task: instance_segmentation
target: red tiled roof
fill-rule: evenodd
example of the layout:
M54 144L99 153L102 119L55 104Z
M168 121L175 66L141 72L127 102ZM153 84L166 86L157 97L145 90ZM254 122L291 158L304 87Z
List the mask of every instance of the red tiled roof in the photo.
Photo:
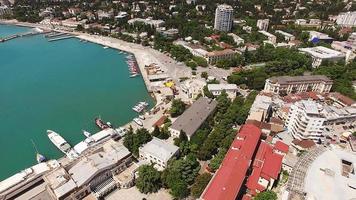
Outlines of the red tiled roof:
M247 181L246 185L249 190L250 195L256 195L258 191L259 192L264 191L266 188L262 185L259 184L259 178L261 177L269 181L272 179L277 179L281 169L283 156L277 153L273 152L273 147L265 142L261 142L261 143L257 152L256 155L253 165L253 170Z
M280 141L277 141L274 146L275 149L280 151L284 153L288 153L289 146L286 144Z
M329 98L333 98L348 106L350 106L356 102L352 99L337 92L333 92L335 93L330 93L329 96Z
M164 114L163 116L154 123L153 127L157 126L158 127L162 126L167 118Z
M265 159L264 164L262 170L262 176L268 180L271 178L275 179L275 180L277 179L281 169L283 156L279 154L275 153L268 153L265 155Z
M220 167L212 179L202 195L202 199L206 200L221 199L228 200L232 200L236 199L242 186L245 179L246 174L251 162L254 153L256 149L261 136L261 130L254 125L250 124L243 125L232 144L223 161Z

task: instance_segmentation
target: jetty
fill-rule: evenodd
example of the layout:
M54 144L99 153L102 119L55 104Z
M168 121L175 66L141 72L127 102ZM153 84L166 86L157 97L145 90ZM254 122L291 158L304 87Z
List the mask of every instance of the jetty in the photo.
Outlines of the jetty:
M51 42L60 40L69 39L75 37L72 35L65 35L67 36L53 38L48 40L48 42Z
M32 31L24 33L10 35L2 38L0 38L0 42L6 42L17 38L31 36L42 34L48 33L48 31L43 31L40 29L33 29Z

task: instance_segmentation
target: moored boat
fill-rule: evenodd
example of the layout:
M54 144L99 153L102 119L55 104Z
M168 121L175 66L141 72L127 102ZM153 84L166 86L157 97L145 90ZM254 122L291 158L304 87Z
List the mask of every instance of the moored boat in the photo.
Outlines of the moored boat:
M134 118L133 120L137 125L142 126L143 126L143 122L138 118Z
M38 163L41 163L46 161L47 160L46 157L41 154L37 153L36 154L36 159Z
M52 143L61 151L66 154L67 153L70 151L71 147L67 142L68 141L65 141L63 137L62 137L57 133L51 130L47 130L47 134Z
M106 123L100 118L95 118L95 124L102 130L109 128L112 128L112 125L110 123Z

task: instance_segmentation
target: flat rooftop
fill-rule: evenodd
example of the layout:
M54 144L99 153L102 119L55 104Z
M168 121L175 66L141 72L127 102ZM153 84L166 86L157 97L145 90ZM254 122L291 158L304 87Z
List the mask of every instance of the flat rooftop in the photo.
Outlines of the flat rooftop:
M215 109L217 105L216 101L205 97L201 97L196 101L180 116L178 118L172 125L170 128L179 131L183 130L186 134L190 138L195 132L207 118Z
M323 59L340 58L344 58L345 56L343 53L338 51L321 46L316 46L318 47L304 48L299 48L299 51L307 53L314 57L320 58Z
M306 175L305 180L305 184L304 189L307 194L307 199L326 200L340 200L351 199L352 197L356 197L356 190L349 187L348 184L352 183L352 181L355 183L356 176L354 175L349 178L341 175L342 171L341 159L347 160L352 163L355 168L356 164L356 154L339 149L335 147L334 149L330 149L321 154L310 166Z

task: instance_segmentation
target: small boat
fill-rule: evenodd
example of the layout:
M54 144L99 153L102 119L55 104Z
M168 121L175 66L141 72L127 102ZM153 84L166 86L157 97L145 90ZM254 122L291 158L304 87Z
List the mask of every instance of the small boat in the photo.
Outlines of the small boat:
M133 78L140 75L136 73L134 73L130 75L130 78Z
M65 141L63 137L62 137L57 133L51 130L47 130L47 134L49 138L56 147L61 151L66 154L66 153L70 151L71 147L67 142L68 141Z
M85 137L89 138L91 135L91 133L84 130L83 131L83 135L84 133Z
M147 107L149 104L146 102L139 102L139 106L140 105Z
M46 157L38 153L36 153L36 159L38 163L41 163L46 161L47 160Z
M33 140L31 138L31 141L35 149L36 153L36 161L39 163L45 162L47 160L46 157L39 153L37 148Z
M137 125L142 126L143 126L143 122L138 118L134 118L133 120Z
M145 119L144 115L139 115L139 119L144 120L145 120Z
M95 124L102 130L109 128L111 127L109 126L105 123L99 118L95 118Z
M105 46L102 48L107 49L110 47Z

